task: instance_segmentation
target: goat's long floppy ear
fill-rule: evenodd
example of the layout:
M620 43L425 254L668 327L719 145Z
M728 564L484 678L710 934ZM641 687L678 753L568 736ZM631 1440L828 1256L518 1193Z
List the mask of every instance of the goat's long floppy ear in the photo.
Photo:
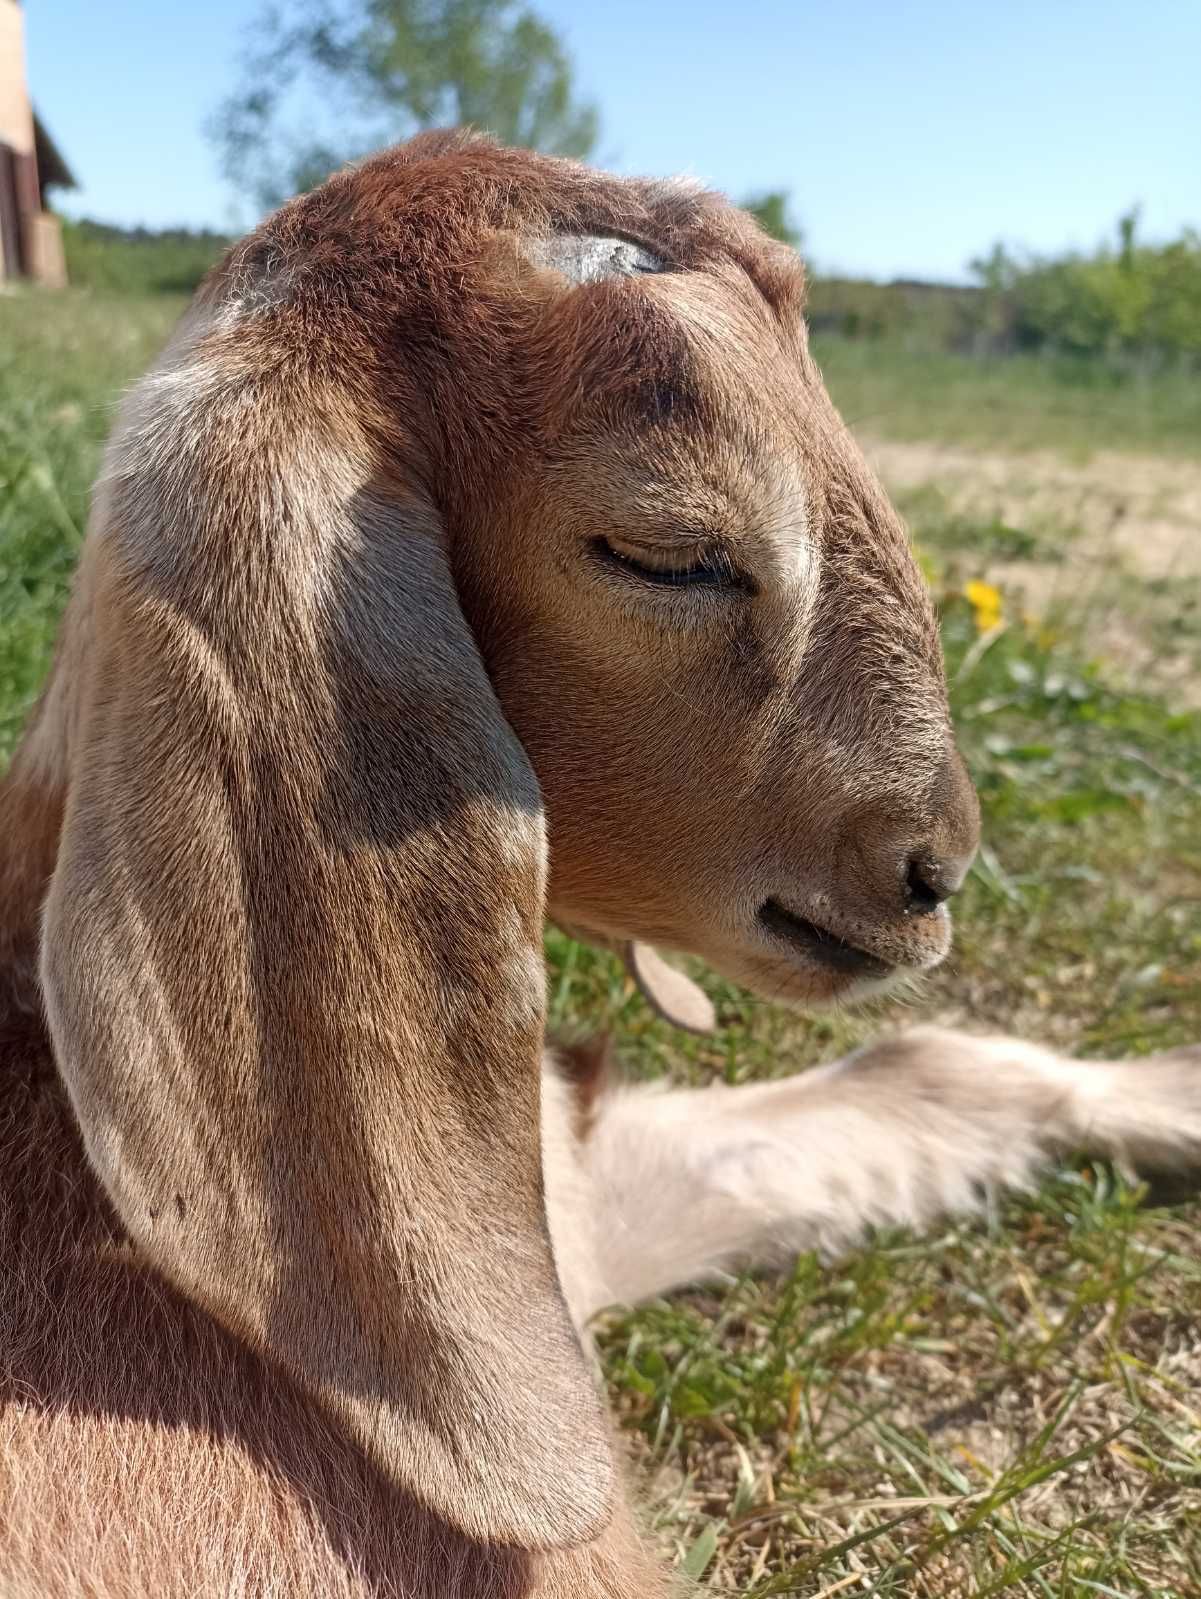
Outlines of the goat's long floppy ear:
M370 455L298 366L270 390L260 375L215 377L195 350L136 394L115 447L75 615L92 651L73 727L67 818L46 911L42 971L54 1043L91 1158L137 1250L175 1284L286 1369L347 1428L388 1477L473 1537L537 1548L584 1541L606 1523L612 1489L610 1447L599 1401L562 1298L546 1230L539 1152L544 835L537 781L500 708L458 604L434 512L374 476Z

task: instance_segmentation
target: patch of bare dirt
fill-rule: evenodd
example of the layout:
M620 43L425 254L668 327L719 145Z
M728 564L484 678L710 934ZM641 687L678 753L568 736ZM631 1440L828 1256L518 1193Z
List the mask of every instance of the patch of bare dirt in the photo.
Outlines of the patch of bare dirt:
M935 491L940 512L1029 531L1038 537L1031 553L1015 559L982 542L978 572L1015 596L1023 610L1040 616L1068 614L1080 623L1090 650L1129 675L1145 677L1183 707L1201 706L1201 463L1100 451L1086 462L1074 462L1052 453L1012 454L937 444L888 441L868 436L862 441L871 461L902 508L918 505L923 492ZM921 536L921 514L914 512L915 531Z

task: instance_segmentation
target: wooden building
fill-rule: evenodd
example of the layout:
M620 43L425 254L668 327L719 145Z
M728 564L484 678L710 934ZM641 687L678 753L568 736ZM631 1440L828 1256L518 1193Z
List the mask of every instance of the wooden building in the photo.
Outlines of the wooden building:
M59 220L44 208L44 198L50 187L75 187L70 170L33 110L27 86L23 11L19 0L0 0L0 279L26 277L52 285L64 284L66 276Z

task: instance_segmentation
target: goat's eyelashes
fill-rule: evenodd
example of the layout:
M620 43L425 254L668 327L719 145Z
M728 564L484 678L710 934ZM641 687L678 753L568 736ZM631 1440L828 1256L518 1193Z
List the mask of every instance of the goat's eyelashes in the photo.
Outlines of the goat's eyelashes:
M664 588L693 588L726 589L749 592L750 581L737 570L724 552L712 549L698 556L695 552L664 550L665 562L659 565L616 546L605 537L592 540L592 550L596 559L609 569L634 580Z

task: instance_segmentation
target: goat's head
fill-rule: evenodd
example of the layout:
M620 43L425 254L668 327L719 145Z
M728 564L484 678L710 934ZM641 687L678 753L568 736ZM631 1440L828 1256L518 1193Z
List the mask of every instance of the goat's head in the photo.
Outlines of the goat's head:
M530 440L459 521L458 579L500 699L537 772L550 820L550 910L572 926L689 950L772 997L809 1001L846 993L895 971L936 965L950 945L945 899L959 886L977 841L977 806L950 732L935 619L903 529L828 400L806 346L795 263L718 215L741 250L698 229L661 256L609 242L596 248L636 263L634 272L575 288L552 285L533 356L521 350L536 408Z
M517 389L504 403L506 458L462 479L466 494L453 502L452 553L460 593L505 712L535 767L550 821L550 910L557 919L610 940L634 938L691 952L774 998L811 1002L875 987L893 972L936 965L950 946L946 901L960 884L977 842L978 810L949 726L936 619L902 526L828 398L807 349L799 262L727 208L674 189L609 190L604 220L634 236L554 233L549 219L531 236L514 235L508 275L499 243L485 260L483 298L508 295L502 360ZM471 326L452 357L486 391Z
M205 288L159 368L128 401L109 458L55 677L13 771L22 815L35 816L39 783L66 801L46 907L41 972L55 1050L94 1164L132 1240L174 1283L279 1361L339 1416L382 1470L474 1536L541 1547L586 1538L606 1517L607 1435L555 1277L542 1206L538 1138L544 911L607 940L635 937L697 952L774 996L821 997L942 956L949 936L940 901L956 886L975 841L975 807L950 739L934 618L901 529L826 398L805 346L798 265L729 206L684 188L622 182L491 145L441 137L378 158L286 208L235 251Z

